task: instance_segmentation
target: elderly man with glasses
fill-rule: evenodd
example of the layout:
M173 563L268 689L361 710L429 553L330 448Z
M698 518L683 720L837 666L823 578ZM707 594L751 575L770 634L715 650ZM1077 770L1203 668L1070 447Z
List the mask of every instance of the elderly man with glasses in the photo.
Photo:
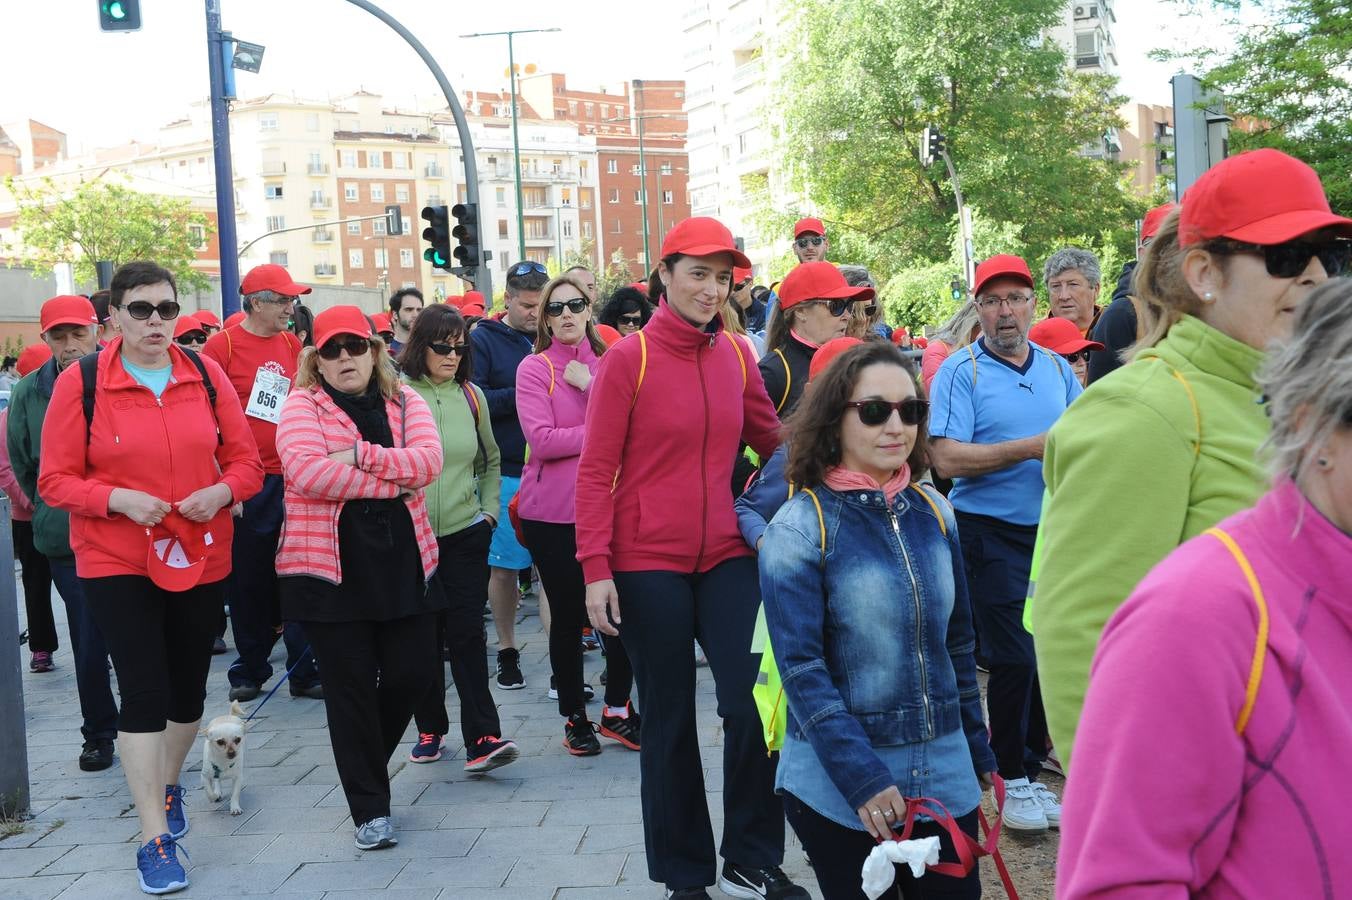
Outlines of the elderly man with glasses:
M1047 431L1083 389L1063 358L1027 340L1035 305L1032 275L1024 259L1003 254L984 261L976 270L974 293L982 334L974 343L953 352L938 371L931 385L931 458L936 474L955 480L949 498L956 512L971 600L982 651L990 670L987 702L992 731L991 744L1008 790L1003 822L1007 828L1031 834L1060 826L1060 805L1055 795L1035 780L1047 755L1047 732L1031 635L1023 628L1022 619L1044 486L1041 462Z

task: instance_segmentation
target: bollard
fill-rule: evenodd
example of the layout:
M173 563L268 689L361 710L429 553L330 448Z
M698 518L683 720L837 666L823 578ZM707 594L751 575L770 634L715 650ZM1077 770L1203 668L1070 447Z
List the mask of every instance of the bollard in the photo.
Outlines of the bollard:
M11 537L11 511L9 498L0 493L0 818L24 818L29 812L30 797L22 675L17 606L18 600Z

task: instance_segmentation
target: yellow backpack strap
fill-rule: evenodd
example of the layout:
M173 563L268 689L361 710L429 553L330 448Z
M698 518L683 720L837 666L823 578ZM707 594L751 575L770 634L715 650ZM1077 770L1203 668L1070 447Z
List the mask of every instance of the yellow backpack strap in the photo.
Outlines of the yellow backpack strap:
M747 383L747 374L745 357L739 341L735 335L727 332L723 332L728 336L737 355L741 372L744 391Z
M1200 410L1194 392L1186 378L1182 373L1159 357L1154 358L1164 364L1169 370L1173 378L1181 384L1187 394L1193 412L1197 436L1193 446L1195 460L1200 454L1200 448L1202 440L1202 424Z
M947 529L944 517L937 503L919 483L911 483L910 487L916 491L928 504L933 511L938 522L942 534L947 538Z
M1270 627L1269 611L1261 586L1247 557L1232 536L1218 527L1213 527L1203 532L1218 539L1230 553L1243 573L1247 582L1258 610L1259 617L1258 630L1253 651L1245 694L1245 700L1235 724L1236 735L1243 735L1251 716L1262 678Z
M821 560L823 567L825 563L826 545L826 532L823 511L818 498L813 490L809 488L803 488L802 492L810 496L815 508L819 523Z
M638 334L641 358L634 391L631 400L631 412L636 402L638 393L643 383L646 372L647 358L646 335L640 330Z
M978 372L977 357L970 343L966 347L973 364L972 371L972 384L974 388L977 382Z
M1058 356L1048 349L1038 345L1038 347L1055 367L1063 382L1063 388L1068 388L1069 384L1067 380L1066 373Z
M786 358L780 349L776 348L773 352L780 358L784 366L786 383L783 394L776 406L776 413L782 410L788 399L792 384L792 376L790 368Z

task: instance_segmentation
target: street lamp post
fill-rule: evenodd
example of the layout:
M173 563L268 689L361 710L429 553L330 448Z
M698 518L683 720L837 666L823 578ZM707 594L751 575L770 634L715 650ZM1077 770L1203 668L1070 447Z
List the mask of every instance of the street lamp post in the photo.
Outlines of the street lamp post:
M644 120L651 119L685 118L685 113L677 111L650 115L623 116L600 120L607 123L618 122L637 121L637 130L639 161L641 211L643 220L642 225L644 272L651 272L649 223L647 195L647 175L644 136ZM636 93L641 103L642 81L637 79L635 83L638 89ZM659 222L659 237L661 230Z
M519 144L517 92L517 74L514 62L514 51L513 36L519 34L557 32L562 30L557 27L550 28L516 29L494 32L476 33L461 35L462 38L471 38L506 35L508 41L509 57L509 87L511 110L515 187L518 228L518 237L519 259L526 259L520 149Z

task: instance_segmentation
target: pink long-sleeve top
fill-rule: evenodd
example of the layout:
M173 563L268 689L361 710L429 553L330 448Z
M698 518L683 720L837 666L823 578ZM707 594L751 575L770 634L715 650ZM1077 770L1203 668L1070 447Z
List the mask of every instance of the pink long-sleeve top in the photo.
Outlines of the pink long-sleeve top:
M33 505L19 485L10 461L7 438L7 422L9 409L0 411L0 489L11 499L11 516L14 521L31 521L34 510Z
M575 521L574 503L577 472L583 441L588 392L578 389L564 380L564 372L569 362L576 361L586 366L594 376L600 361L585 338L573 347L554 340L545 351L524 358L517 369L516 398L518 417L529 448L519 491L518 512L522 518L549 523L570 524Z
M1178 548L1153 570L1107 624L1093 664L1086 705L1074 748L1075 771L1067 786L1058 869L1058 898L1352 898L1352 819L1348 815L1348 763L1352 738L1352 538L1325 519L1288 480L1263 497L1257 506L1220 523L1248 556L1271 617L1262 676L1247 726L1237 734L1259 630L1258 604L1236 560L1217 537L1205 533Z

